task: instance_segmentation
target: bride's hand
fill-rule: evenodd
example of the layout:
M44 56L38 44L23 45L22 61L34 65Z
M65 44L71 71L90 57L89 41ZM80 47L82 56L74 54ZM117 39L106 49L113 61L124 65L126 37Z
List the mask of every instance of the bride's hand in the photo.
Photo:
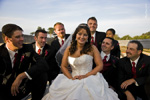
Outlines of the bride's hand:
M87 77L87 75L80 75L78 79L80 80Z
M71 79L74 80L79 79L79 76L75 76Z

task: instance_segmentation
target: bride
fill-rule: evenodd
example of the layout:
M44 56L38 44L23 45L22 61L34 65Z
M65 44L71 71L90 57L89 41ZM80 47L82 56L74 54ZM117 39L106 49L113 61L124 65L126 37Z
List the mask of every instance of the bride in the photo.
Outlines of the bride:
M108 87L108 84L103 77L99 72L103 68L103 64L101 59L100 54L96 47L90 43L91 37L90 31L87 25L85 24L80 24L76 29L73 35L72 36L72 40L71 45L67 47L64 53L61 65L61 67L63 74L59 74L55 80L53 82L49 89L49 93L48 94L44 96L42 100L119 100L118 97L118 96L113 90ZM93 62L93 58L96 65L96 66L93 70L92 68ZM72 70L72 71L71 75L70 72L68 70L68 65L70 65Z

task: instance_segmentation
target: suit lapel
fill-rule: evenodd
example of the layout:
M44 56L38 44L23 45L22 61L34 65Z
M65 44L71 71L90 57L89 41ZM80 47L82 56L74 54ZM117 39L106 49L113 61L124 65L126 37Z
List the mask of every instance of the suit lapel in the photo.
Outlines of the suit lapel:
M144 58L142 56L141 58L142 54L140 57L136 66L136 70L137 74L141 71L138 70L142 67L143 63L144 65L143 61L144 63Z
M45 45L42 52L42 57L46 56L45 55L46 50L48 49L47 44L45 44Z
M32 44L34 50L36 51L36 47L35 44L36 46L35 42Z
M18 50L18 53L15 65L14 65L13 69L18 69L19 68L20 70L21 67L21 63L20 65L21 61L21 57L25 55L23 55L23 50Z
M97 41L99 41L99 37L97 31L95 34L95 41L99 42Z
M130 61L131 60L127 58L126 68L127 66L126 71L132 74L132 66Z
M57 37L56 42L56 47L58 48L56 48L58 51L61 46L59 42L59 39Z
M1 53L1 55L4 59L6 63L7 61L6 65L7 63L6 67L7 65L7 69L11 70L10 69L12 70L12 65L11 61L10 56L7 49L6 48L4 43L2 46Z

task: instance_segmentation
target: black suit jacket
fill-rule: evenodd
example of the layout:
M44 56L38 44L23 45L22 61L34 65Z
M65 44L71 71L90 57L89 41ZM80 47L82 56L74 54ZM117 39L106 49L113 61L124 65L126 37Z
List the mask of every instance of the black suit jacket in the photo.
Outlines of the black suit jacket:
M150 74L150 57L144 54L141 54L137 64L136 67L136 77L135 79L139 86L141 86L145 84L146 80L146 79ZM119 60L118 70L119 86L123 83L121 82L123 82L129 79L133 78L132 70L132 66L129 58L125 57Z
M120 58L120 53L121 53L119 44L117 40L114 40L115 44L114 45L114 49L111 50L111 55L115 56L119 58Z
M52 67L54 72L53 75L54 76L53 79L57 77L56 76L60 73L60 65L59 67L55 57L56 55L56 54L60 48L61 47L59 42L58 37L55 37L55 38L51 44L51 52L49 56L50 56L51 60L50 64ZM70 34L66 34L65 37L66 40L68 38Z
M119 59L111 55L110 56L109 62L111 63L110 67L109 65L105 71L102 72L104 73L102 73L104 77L108 83L108 84L112 86L116 89L117 87L117 71L118 63ZM106 63L107 63L107 62L106 61ZM105 66L104 65L104 67L105 67Z
M101 51L101 46L102 42L106 36L105 32L100 32L96 31L95 35L96 41L95 39L95 44L97 48L99 51L100 53ZM93 59L93 70L96 66L96 65Z
M52 65L54 61L52 55L53 57L53 52L54 54L53 50L52 50L50 45L49 44L45 44L44 48L43 49L42 54L40 56L45 59L49 67L49 70L47 70L48 80L50 82L57 76L60 71L60 68L58 67L56 67ZM35 42L33 42L32 45L34 49L35 51L36 49Z
M40 74L45 73L48 69L48 67L46 63L40 56L36 54L32 46L33 45L27 44L23 44L23 48L19 49L18 51L17 60L13 68L12 67L11 61L8 51L5 46L5 44L4 43L1 47L0 45L0 67L1 65L0 70L0 88L5 87L7 87L9 90L10 93L10 88L17 75L19 75L21 73L26 71L33 80L39 76ZM21 60L22 57L22 62Z
M95 34L96 38L95 36L96 40L96 45L99 51L100 53L101 51L101 46L102 42L106 36L105 32L98 32L97 30Z

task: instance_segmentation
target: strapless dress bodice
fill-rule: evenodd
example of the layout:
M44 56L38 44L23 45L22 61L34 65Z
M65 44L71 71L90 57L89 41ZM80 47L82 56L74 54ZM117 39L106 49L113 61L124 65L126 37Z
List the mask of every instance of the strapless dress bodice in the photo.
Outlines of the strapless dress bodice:
M69 56L68 58L68 62L70 65L72 69L72 75L73 77L77 75L84 75L92 70L93 61L93 57L91 55L85 54L83 55L82 55L79 57L73 57Z

